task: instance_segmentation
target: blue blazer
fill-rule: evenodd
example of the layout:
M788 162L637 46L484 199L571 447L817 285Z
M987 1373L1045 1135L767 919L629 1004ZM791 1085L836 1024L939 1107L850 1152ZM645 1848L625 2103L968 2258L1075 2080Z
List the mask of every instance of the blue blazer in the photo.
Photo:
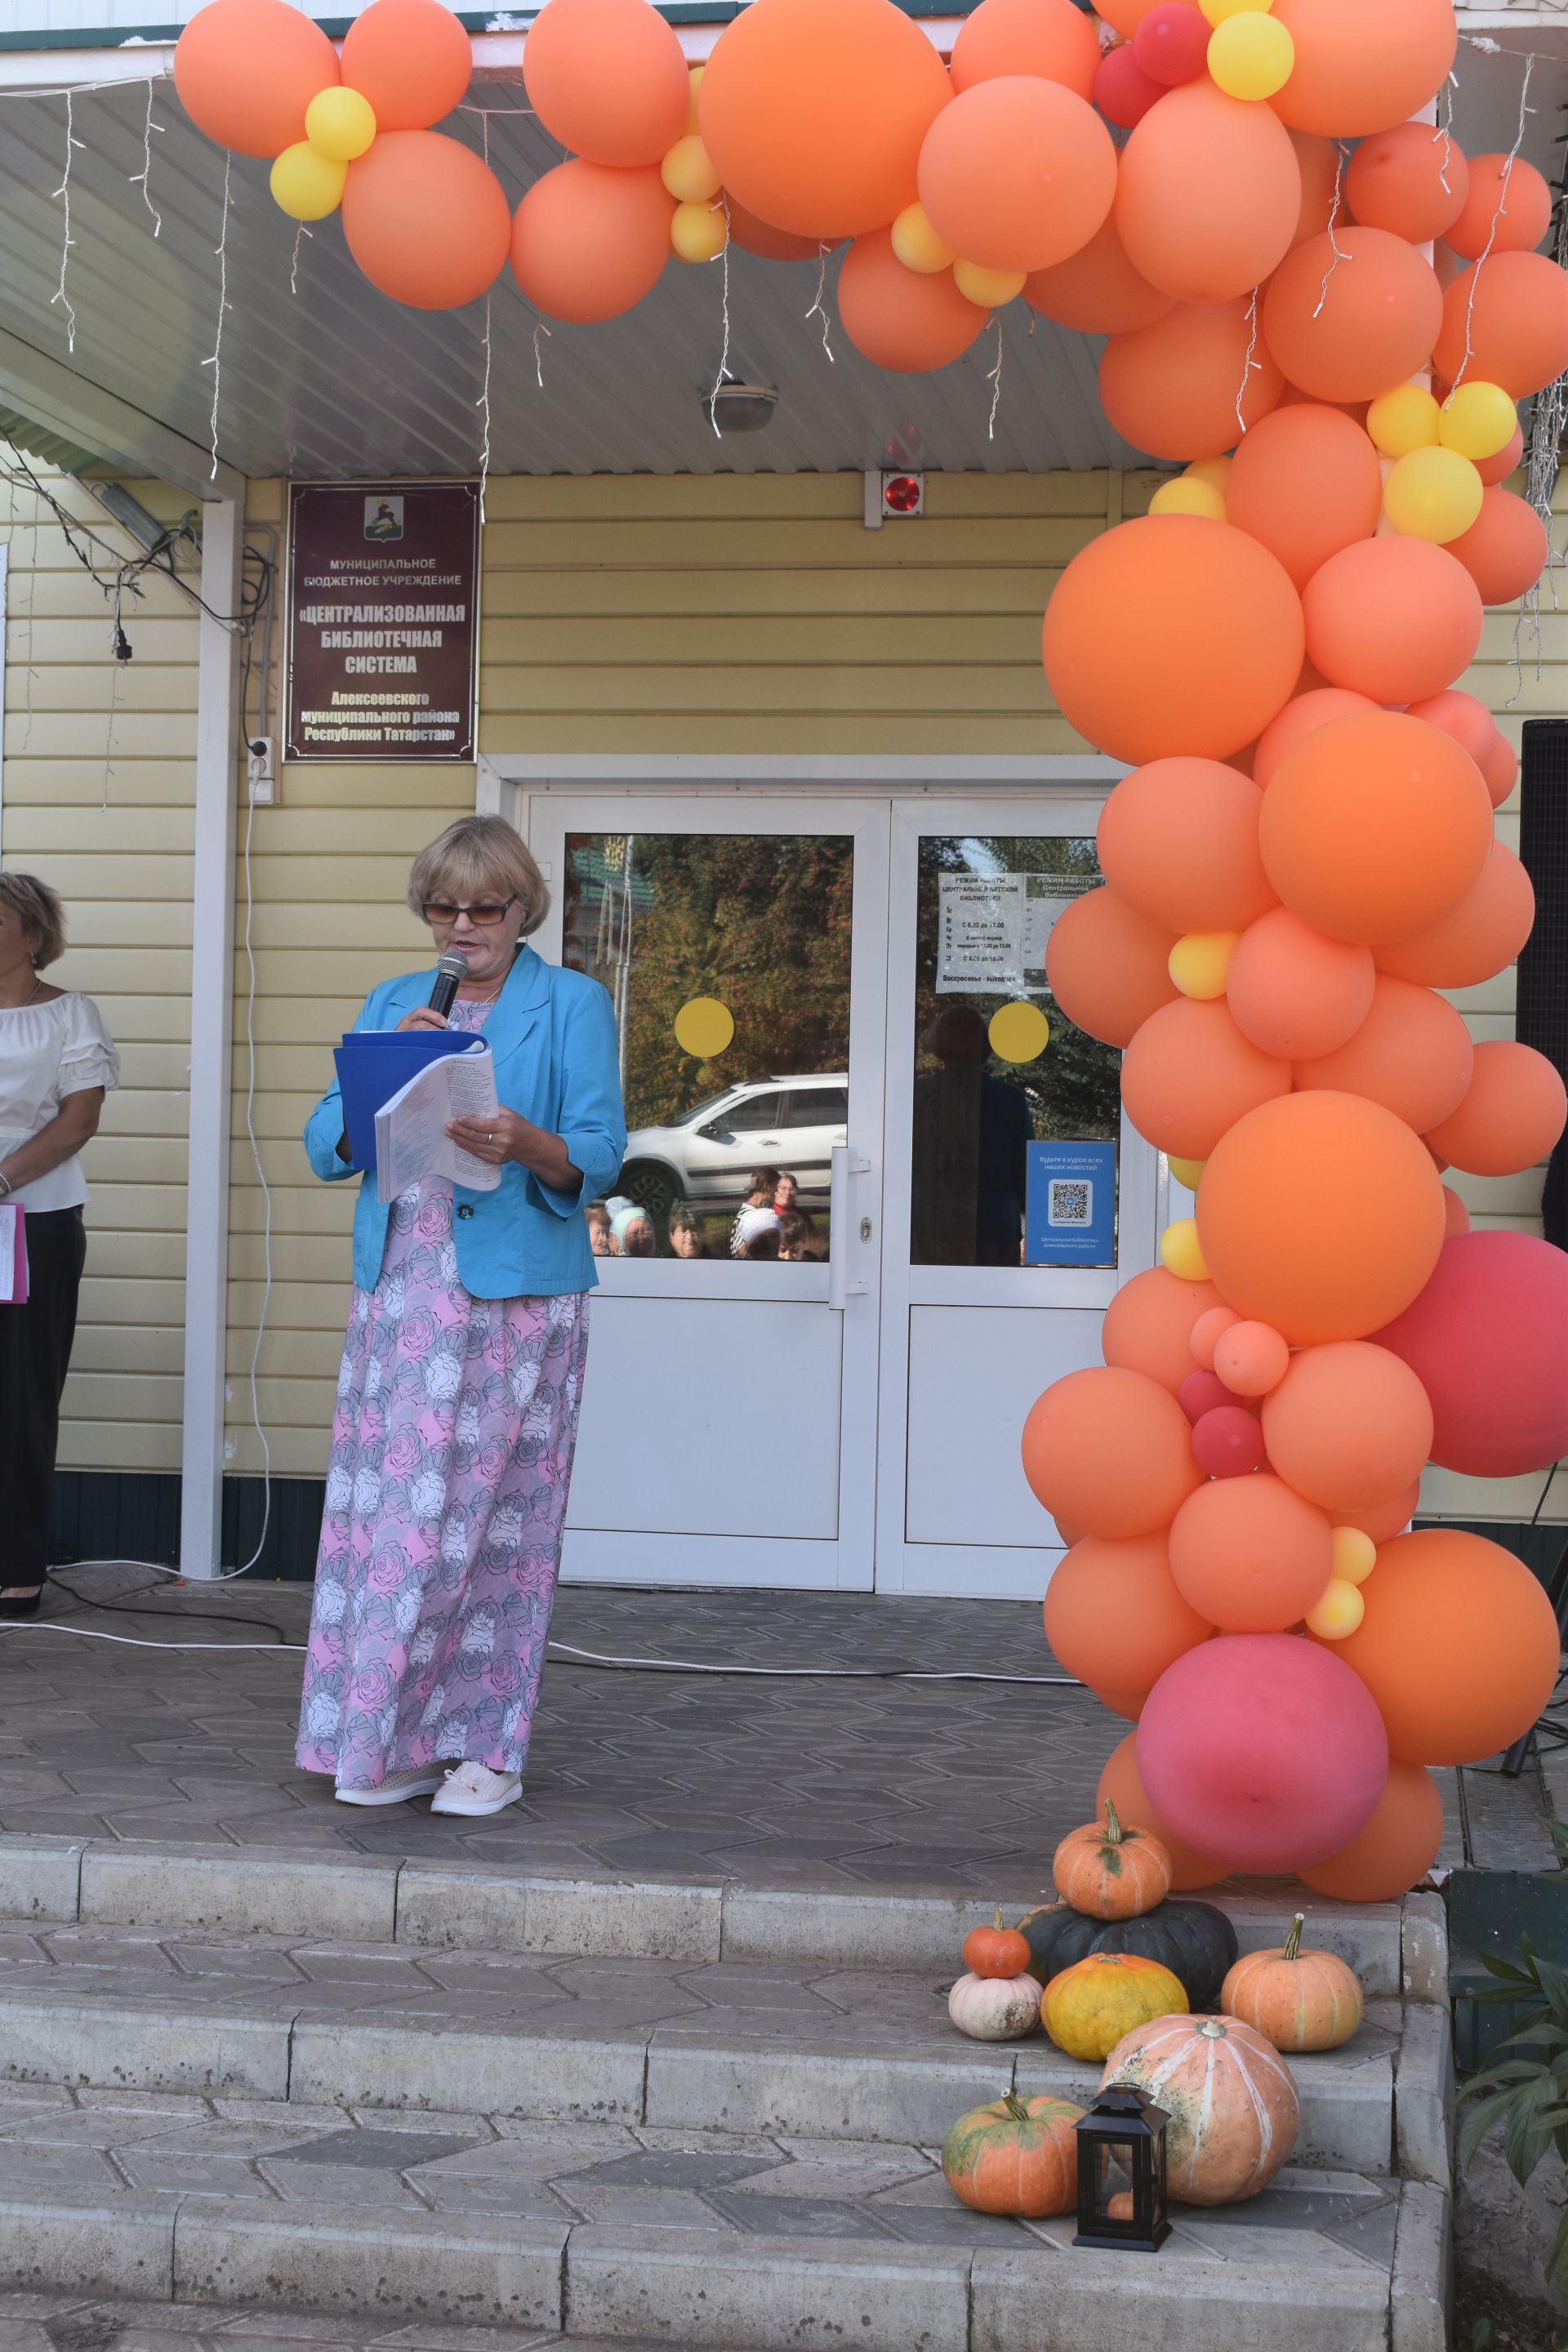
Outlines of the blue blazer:
M528 1121L562 1137L584 1182L572 1195L554 1191L513 1161L506 1164L493 1192L454 1187L454 1235L459 1276L469 1294L483 1298L555 1295L590 1289L597 1281L584 1207L611 1188L624 1155L626 1135L619 1077L617 1039L611 1000L601 984L581 973L547 964L526 944L521 950L481 1032L493 1050L498 1098ZM344 1130L340 1091L335 1082L311 1113L303 1134L313 1172L329 1182L362 1174L353 1230L353 1276L360 1287L373 1290L380 1276L389 1210L378 1202L374 1175L340 1159L336 1147ZM356 1030L391 1030L410 1011L429 1002L434 969L395 977L373 990L354 1024Z

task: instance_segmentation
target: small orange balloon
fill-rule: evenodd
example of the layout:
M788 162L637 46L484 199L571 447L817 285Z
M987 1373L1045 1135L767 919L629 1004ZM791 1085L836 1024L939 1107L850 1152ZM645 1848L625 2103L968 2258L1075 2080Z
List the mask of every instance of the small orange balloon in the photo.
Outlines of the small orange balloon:
M1514 1040L1491 1040L1475 1046L1473 1076L1463 1099L1447 1118L1426 1130L1427 1141L1447 1164L1474 1175L1497 1176L1520 1172L1545 1160L1563 1133L1568 1112L1563 1081L1552 1064L1532 1047Z
M652 290L670 257L670 225L675 206L656 166L625 171L574 158L545 173L523 194L511 231L511 264L518 283L526 299L548 317L576 322L596 322L621 315Z
M1376 1547L1406 1531L1419 1504L1419 1478L1392 1496L1380 1498L1373 1504L1353 1507L1337 1504L1323 1506L1335 1527L1349 1526L1366 1535Z
M1005 271L1045 269L1078 252L1104 223L1117 191L1117 155L1105 125L1085 99L1058 82L1023 73L977 82L945 105L931 126L920 152L918 182L920 199L939 237L965 259L984 268Z
M1308 654L1325 679L1384 704L1405 705L1448 688L1474 658L1480 643L1484 610L1473 579L1449 550L1410 536L1390 535L1349 546L1327 561L1304 592Z
M1529 252L1540 246L1550 226L1552 208L1552 189L1540 171L1522 157L1492 152L1470 158L1465 202L1446 229L1438 231L1453 252L1468 260L1476 260L1484 253Z
M490 289L506 262L513 225L500 182L477 153L446 134L428 130L382 132L361 158L349 165L341 214L345 240L361 270L382 292L410 307L434 310L460 307Z
M1332 218L1336 222L1343 204L1339 152L1332 141L1291 128L1289 134L1301 175L1302 199L1292 247L1325 231Z
M1276 1476L1261 1471L1251 1475L1211 1479L1189 1496L1176 1515L1169 1534L1169 1570L1181 1595L1200 1619L1230 1633L1285 1632L1298 1624L1319 1599L1333 1573L1333 1542L1329 1518Z
M1258 850L1258 822L1262 803L1257 788L1223 762L1178 757L1152 761L1119 782L1102 808L1097 836L1101 866L1110 885L1148 919L1183 933L1240 929L1277 902Z
M1051 928L1047 945L1046 967L1048 988L1067 1018L1088 1034L1106 1044L1125 1047L1145 1021L1163 1004L1173 1002L1179 993L1169 973L1169 957L1178 936L1175 929L1156 925L1132 908L1120 894L1103 885L1075 898Z
M1056 1381L1035 1403L1026 1422L1022 1444L1024 1472L1034 1493L1047 1510L1098 1536L1127 1538L1163 1529L1203 1475L1193 1460L1188 1419L1170 1391L1142 1374L1110 1366L1079 1370Z
M1238 1321L1221 1333L1214 1345L1214 1368L1218 1377L1234 1393L1249 1399L1263 1397L1276 1390L1289 1368L1290 1352L1283 1336L1268 1325L1253 1321Z
M1034 75L1062 84L1089 102L1100 60L1100 47L1089 18L1069 0L984 0L963 20L953 43L950 69L954 89L961 93L976 82L1004 76Z
M1376 228L1342 227L1296 247L1275 272L1262 306L1263 332L1276 361L1290 381L1317 399L1331 402L1372 400L1404 382L1425 365L1443 320L1443 294L1428 261L1405 240Z
M1368 697L1342 688L1318 687L1298 693L1260 737L1253 763L1253 780L1261 788L1266 788L1285 753L1306 735L1328 721L1380 707Z
M655 164L686 131L691 93L689 71L678 36L647 0L552 0L531 23L524 47L523 77L528 98L544 130L577 156L597 164L623 168Z
M1121 242L1113 208L1089 242L1062 262L1030 275L1024 290L1026 300L1041 314L1069 329L1113 336L1143 327L1173 310L1173 298L1152 286L1135 269ZM976 23L979 11L966 21L966 28ZM1071 10L1078 23L1087 22L1075 8Z
M1245 1037L1223 1002L1183 998L1163 1008L1142 1025L1125 1052L1121 1073L1122 1103L1129 1120L1156 1148L1182 1158L1205 1160L1222 1136L1249 1111L1291 1090L1290 1065L1261 1052Z
M1377 947L1373 955L1381 971L1430 988L1455 989L1473 986L1505 971L1514 961L1531 932L1536 912L1531 879L1516 854L1502 842L1494 840L1476 883L1447 914L1396 944Z
M1110 337L1100 360L1098 377L1101 404L1112 428L1133 446L1173 460L1229 448L1246 425L1256 428L1280 397L1284 379L1266 352L1258 352L1250 369L1247 355L1254 339L1244 300L1208 304L1178 304L1145 326Z
M475 66L468 33L443 0L374 0L352 23L343 40L342 70L344 82L364 97L374 111L378 132L430 127L457 107L466 93Z
M1347 1042L1322 1056L1296 1062L1293 1077L1298 1090L1328 1087L1379 1102L1423 1136L1458 1107L1470 1082L1475 1051L1464 1019L1446 999L1426 987L1379 972L1368 1017Z
M1300 590L1329 557L1358 540L1370 540L1378 524L1384 487L1377 451L1365 432L1336 408L1309 404L1278 409L1247 432L1237 448L1226 491L1229 520L1261 541L1279 558Z
M1483 489L1480 515L1468 530L1446 543L1447 550L1462 563L1476 583L1483 605L1510 604L1525 593L1540 581L1549 558L1549 544L1545 526L1527 499L1498 486Z
M1194 1320L1218 1303L1213 1284L1181 1279L1161 1265L1134 1276L1118 1290L1105 1312L1100 1344L1107 1363L1142 1373L1174 1394L1183 1381L1198 1367L1190 1344Z
M1472 694L1455 689L1448 689L1408 706L1408 715L1437 726L1454 738L1481 767L1499 734L1496 723L1484 703Z
M1286 908L1276 908L1242 932L1226 972L1226 1002L1240 1032L1262 1051L1295 1064L1333 1050L1354 1035L1372 1008L1376 971L1368 948L1327 938Z
M1344 197L1356 222L1394 234L1415 246L1443 236L1463 210L1469 184L1469 164L1452 136L1435 124L1405 121L1364 139L1352 156L1344 176Z
M1136 1734L1129 1733L1115 1748L1101 1771L1097 1791L1096 1810L1102 1812L1107 1798L1115 1806L1119 1819L1156 1836L1172 1861L1172 1891L1184 1893L1214 1885L1228 1874L1228 1866L1201 1854L1174 1837L1159 1820L1148 1800L1138 1773L1136 1759Z
M847 335L860 352L880 368L898 373L924 373L948 365L966 350L984 326L987 313L961 294L950 269L930 274L912 272L896 258L889 228L880 228L856 237L841 267L838 287L839 316Z
M1504 483L1519 468L1523 457L1523 429L1516 425L1514 433L1503 449L1489 458L1474 461L1485 487Z
M1472 1223L1468 1206L1452 1187L1443 1186L1446 1237L1450 1238L1470 1231Z
M1483 765L1483 774L1494 809L1501 807L1510 795L1518 780L1519 769L1518 754L1499 731L1499 736Z
M1419 112L1443 85L1455 59L1458 33L1450 0L1381 0L1370 10L1363 0L1275 0L1272 17L1289 32L1295 50L1292 73L1270 103L1285 122L1329 137L1359 138L1405 121Z
M1216 1346L1226 1331L1235 1327L1240 1319L1231 1307L1217 1305L1200 1314L1190 1331L1189 1343L1194 1361L1200 1369L1214 1370Z
M1115 201L1119 226L1127 252L1143 277L1185 303L1222 302L1250 296L1287 255L1300 217L1302 182L1294 149L1278 116L1268 106L1232 99L1202 76L1165 94L1139 121L1123 150Z
M272 157L306 138L304 113L312 97L341 80L337 56L328 37L311 18L281 0L211 0L192 17L177 41L173 69L177 94L190 120L215 143L244 155Z
M1303 1869L1300 1875L1315 1892L1342 1902L1363 1904L1394 1902L1420 1883L1441 1851L1444 1823L1441 1794L1426 1768L1394 1759L1390 1764L1387 1780L1372 1818L1359 1834L1333 1856Z
M1043 1601L1045 1633L1054 1657L1072 1675L1092 1686L1147 1692L1173 1661L1210 1635L1214 1626L1185 1601L1173 1579L1164 1530L1115 1541L1086 1536L1054 1569Z
M1433 1440L1433 1412L1426 1391L1414 1371L1389 1350L1360 1340L1303 1348L1293 1356L1284 1380L1263 1402L1263 1425L1270 1463L1289 1486L1334 1516L1334 1524L1360 1524L1353 1514L1405 1489L1422 1472Z
M1568 275L1547 255L1492 252L1483 263L1472 264L1445 290L1441 326L1432 354L1434 366L1448 384L1464 379L1500 383L1518 401L1542 390L1568 366Z

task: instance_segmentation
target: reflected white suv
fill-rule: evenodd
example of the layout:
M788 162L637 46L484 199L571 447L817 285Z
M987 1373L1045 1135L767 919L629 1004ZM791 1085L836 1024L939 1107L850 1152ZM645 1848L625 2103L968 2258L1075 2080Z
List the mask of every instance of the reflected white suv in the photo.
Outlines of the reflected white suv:
M628 1138L618 1190L660 1216L679 1197L698 1208L719 1209L742 1201L754 1168L767 1164L795 1175L803 1208L825 1208L828 1203L831 1149L847 1141L847 1079L844 1074L767 1077L738 1085L695 1106L675 1123L636 1129Z

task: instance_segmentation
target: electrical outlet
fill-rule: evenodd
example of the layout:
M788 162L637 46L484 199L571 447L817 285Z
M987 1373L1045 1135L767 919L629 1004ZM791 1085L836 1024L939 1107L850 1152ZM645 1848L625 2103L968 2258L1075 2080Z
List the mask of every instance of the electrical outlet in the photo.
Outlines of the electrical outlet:
M279 797L274 759L274 739L252 735L247 740L248 795L251 805L276 805Z

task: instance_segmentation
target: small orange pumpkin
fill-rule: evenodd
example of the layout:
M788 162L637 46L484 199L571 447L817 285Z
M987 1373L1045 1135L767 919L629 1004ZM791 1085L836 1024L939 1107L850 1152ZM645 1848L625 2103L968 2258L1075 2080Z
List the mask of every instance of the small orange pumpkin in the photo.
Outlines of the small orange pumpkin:
M1345 2043L1361 2025L1364 1998L1354 1972L1342 1958L1323 1949L1300 1948L1304 1915L1296 1914L1285 1946L1243 1955L1227 1972L1219 2000L1222 2011L1252 2027L1282 2052L1305 2053L1332 2049Z
M1121 1825L1113 1801L1106 1800L1104 1822L1093 1822L1070 1832L1059 1843L1053 1858L1053 1874L1059 1896L1080 1914L1105 1920L1139 1916L1155 1908L1171 1890L1173 1864L1165 1845L1149 1832Z
M1168 2115L1166 2143L1169 2195L1176 2201L1201 2206L1226 2205L1259 2194L1290 2157L1300 2133L1300 2101L1295 2081L1283 2057L1263 2036L1237 2019L1213 2015L1162 2017L1131 2032L1110 2052L1101 2079L1101 2089L1115 2084L1143 2089Z
M970 1931L963 1945L963 1958L969 1973L980 1978L1014 1979L1028 1971L1031 1952L1026 1937L1017 1930L1004 1927L1002 1909L997 1906L993 1927L979 1926Z
M1041 2014L1049 2036L1070 2055L1082 2059L1102 2060L1131 2030L1156 2017L1188 2011L1187 1994L1177 1978L1161 1964L1135 1954L1092 1953L1052 1979L1041 1997Z
M949 2130L942 2153L942 2170L950 2187L962 2202L977 2211L1026 2218L1042 2218L1072 2211L1077 2200L1078 2153L1075 2126L1084 2110L1052 2095L1022 2098L1010 2091L1000 2099L968 2111Z

